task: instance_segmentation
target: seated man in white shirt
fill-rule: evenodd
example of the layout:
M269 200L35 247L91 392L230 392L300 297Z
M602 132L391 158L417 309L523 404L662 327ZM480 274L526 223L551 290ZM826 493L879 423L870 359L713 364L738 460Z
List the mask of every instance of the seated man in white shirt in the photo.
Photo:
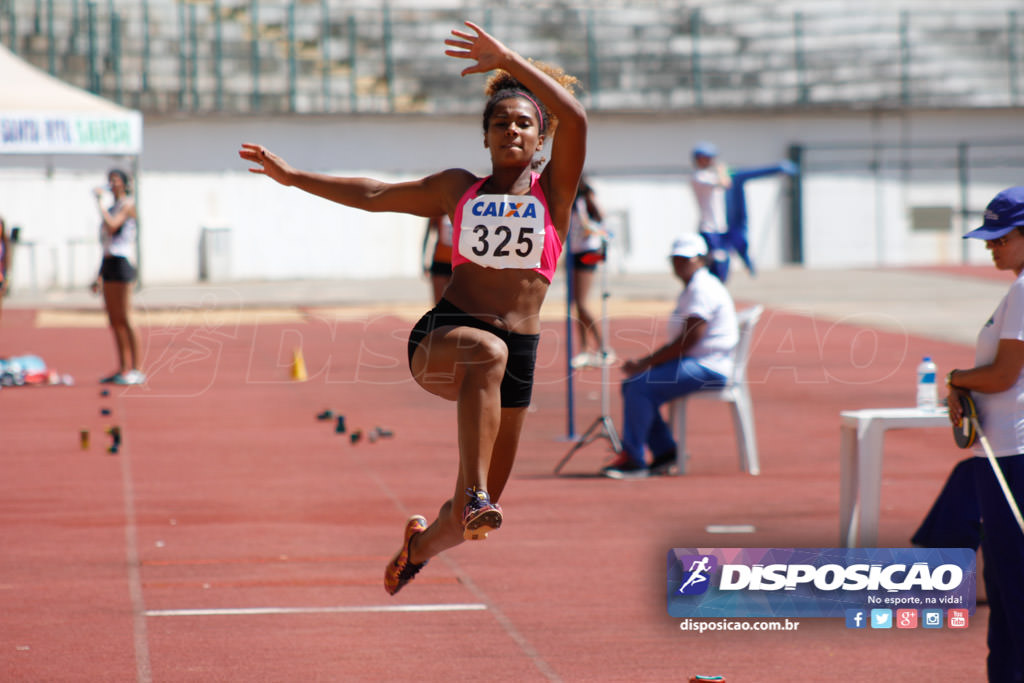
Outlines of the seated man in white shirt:
M676 443L659 410L661 405L678 397L708 387L723 386L732 371L732 352L738 341L738 325L733 301L721 281L706 269L707 244L700 235L689 234L675 241L671 251L672 267L684 286L669 322L669 341L642 358L625 362L623 369L629 377L622 383L623 408L622 451L613 463L603 469L605 475L615 479L636 478L668 472L676 465ZM648 448L654 461L648 467L645 454Z

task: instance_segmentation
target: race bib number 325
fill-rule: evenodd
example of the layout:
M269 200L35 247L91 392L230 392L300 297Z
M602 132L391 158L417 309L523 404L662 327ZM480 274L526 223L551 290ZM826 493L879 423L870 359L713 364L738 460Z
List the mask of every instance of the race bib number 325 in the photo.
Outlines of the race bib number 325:
M501 269L508 268L530 269L539 267L545 236L544 226L545 222L544 205L536 197L513 195L481 195L469 201L463 209L458 248L460 254L468 260L486 267Z

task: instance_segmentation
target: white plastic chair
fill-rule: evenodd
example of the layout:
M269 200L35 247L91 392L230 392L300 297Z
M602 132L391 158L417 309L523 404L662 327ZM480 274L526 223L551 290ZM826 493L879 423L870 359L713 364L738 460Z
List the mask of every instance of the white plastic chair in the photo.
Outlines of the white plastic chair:
M686 437L686 415L687 401L691 399L704 399L730 403L736 434L741 469L754 476L760 473L752 402L747 381L747 367L751 351L753 331L764 309L760 304L736 313L739 326L739 340L733 352L733 372L725 386L700 390L671 401L672 428L677 444L677 466L680 474L684 474L687 466Z

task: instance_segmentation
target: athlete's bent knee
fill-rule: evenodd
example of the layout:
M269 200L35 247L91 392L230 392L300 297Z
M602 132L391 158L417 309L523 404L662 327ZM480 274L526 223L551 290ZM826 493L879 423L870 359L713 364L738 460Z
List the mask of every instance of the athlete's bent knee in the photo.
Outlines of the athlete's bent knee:
M477 341L460 355L459 361L466 373L480 374L493 373L503 373L508 359L508 349L502 341L496 338L488 337Z

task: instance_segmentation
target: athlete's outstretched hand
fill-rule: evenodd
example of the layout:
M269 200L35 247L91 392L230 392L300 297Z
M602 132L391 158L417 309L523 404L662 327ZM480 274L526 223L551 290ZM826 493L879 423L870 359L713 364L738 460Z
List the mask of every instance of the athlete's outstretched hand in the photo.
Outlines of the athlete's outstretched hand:
M476 35L455 29L451 33L455 38L446 39L445 44L455 49L444 50L446 55L458 58L475 60L476 64L468 67L461 72L462 76L474 73L484 73L500 67L510 51L504 45L472 22L466 21L465 25L471 29Z
M247 161L258 165L258 167L250 168L249 172L265 175L284 185L291 185L291 177L294 172L293 168L282 159L260 145L251 143L243 143L242 148L239 152L239 156Z

